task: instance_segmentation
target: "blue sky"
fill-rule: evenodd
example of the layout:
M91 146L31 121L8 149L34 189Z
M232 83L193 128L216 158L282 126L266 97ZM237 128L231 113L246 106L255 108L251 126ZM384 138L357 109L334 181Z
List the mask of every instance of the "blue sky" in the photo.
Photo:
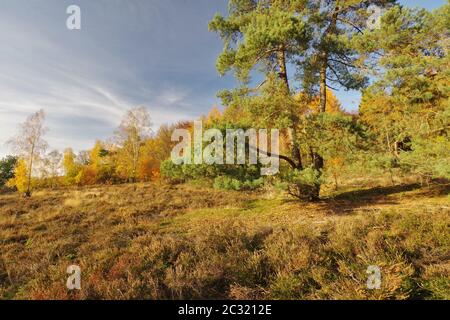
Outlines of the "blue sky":
M231 76L220 77L215 69L215 59L222 49L221 41L215 34L207 32L207 24L217 11L225 13L227 0L14 0L1 0L0 5L0 38L2 42L0 53L0 156L7 154L9 150L5 142L16 133L18 125L30 114L42 108L46 111L49 131L46 137L52 149L62 150L69 146L78 151L92 147L96 139L108 139L118 125L124 112L132 107L143 105L147 106L151 114L155 128L163 123L169 123L184 119L194 119L220 103L216 96L218 90L234 87L235 83ZM66 28L66 8L72 4L80 5L82 12L82 30L72 32ZM338 92L338 96L347 109L357 108L360 95L354 92ZM432 9L444 4L446 0L414 1L402 0L402 4Z

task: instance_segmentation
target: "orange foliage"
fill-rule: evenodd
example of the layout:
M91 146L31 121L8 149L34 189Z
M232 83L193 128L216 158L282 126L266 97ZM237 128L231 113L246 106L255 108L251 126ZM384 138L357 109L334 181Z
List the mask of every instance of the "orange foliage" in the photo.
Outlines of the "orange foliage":
M222 118L222 113L218 108L217 106L214 106L208 114L207 116L202 118L204 126L208 127L213 125L219 122Z
M90 166L86 166L81 169L75 180L78 185L95 185L97 182L97 171L93 168Z
M333 93L331 90L327 89L327 93L326 112L329 113L334 113L341 112L343 111L341 105L341 104L337 98ZM308 113L308 111L312 113L317 113L319 112L320 104L320 98L321 97L317 96L313 98L313 99L306 107L307 111ZM301 93L300 93L296 95L295 99L300 102L304 103L306 98L305 94Z

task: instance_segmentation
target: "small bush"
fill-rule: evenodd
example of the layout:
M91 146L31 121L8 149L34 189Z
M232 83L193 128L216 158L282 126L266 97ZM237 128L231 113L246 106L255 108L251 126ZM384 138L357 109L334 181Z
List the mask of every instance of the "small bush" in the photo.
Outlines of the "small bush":
M260 178L255 180L249 180L241 181L228 176L219 176L214 181L214 188L221 190L234 190L238 191L243 190L254 190L258 189L262 187L264 183L264 179Z
M323 182L322 176L321 172L312 168L307 168L303 170L290 170L284 174L281 181L278 185L279 188L284 188L290 195L300 199L309 201L318 199L320 191L320 187Z

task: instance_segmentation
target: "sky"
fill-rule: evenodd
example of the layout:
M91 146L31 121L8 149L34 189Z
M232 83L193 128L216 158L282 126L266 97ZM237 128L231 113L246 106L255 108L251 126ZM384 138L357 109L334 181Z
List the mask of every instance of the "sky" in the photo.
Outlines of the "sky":
M63 150L70 146L76 151L91 148L97 139L105 140L111 137L125 111L137 106L146 106L151 114L154 130L161 124L198 118L220 102L216 95L219 90L236 87L236 83L231 75L220 77L215 68L215 61L222 49L222 43L217 35L208 31L207 25L217 11L226 14L227 0L0 0L0 38L2 45L0 52L0 158L10 153L10 148L5 142L17 133L19 126L32 113L44 108L46 115L46 126L49 130L46 137L51 149ZM74 4L81 8L81 30L70 30L66 27L67 7ZM357 110L360 98L359 92L336 92L346 110ZM401 0L402 5L432 9L445 4L447 0Z

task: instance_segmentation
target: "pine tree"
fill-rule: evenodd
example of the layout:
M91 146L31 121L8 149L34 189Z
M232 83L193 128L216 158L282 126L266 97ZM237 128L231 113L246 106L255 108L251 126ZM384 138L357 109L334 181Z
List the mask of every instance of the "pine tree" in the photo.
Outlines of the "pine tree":
M305 125L314 124L315 119L302 117L317 95L319 96L319 114L327 112L327 90L334 84L347 89L360 89L366 84L366 78L359 67L359 55L350 38L366 29L369 5L376 4L383 7L395 2L388 0L359 1L355 0L326 0L322 1L290 0L230 0L228 16L224 17L218 13L210 23L210 30L217 32L224 42L224 49L217 61L217 69L221 75L233 70L237 79L241 81L242 87L230 92L225 91L220 94L225 105L232 109L234 114L243 114L252 126L260 126L285 128L291 148L289 156L281 155L281 159L285 160L294 170L302 170L308 167L305 158L307 158L319 177L324 165L324 159L320 152L324 147L303 140ZM251 76L256 70L261 71L265 80L255 88L250 88ZM299 113L299 102L295 100L294 81L304 96ZM310 198L319 198L320 185L316 184ZM294 74L289 75L288 70L294 70Z
M14 172L16 164L17 164L18 158L13 156L8 156L0 160L0 187L4 186L7 182L9 180L13 178L14 176Z
M394 164L413 171L427 178L448 177L450 170L450 156L447 149L450 144L450 110L448 85L450 61L448 55L450 40L449 31L450 3L431 13L425 10L412 9L396 6L384 15L380 29L365 34L356 39L360 49L368 58L365 62L370 66L379 65L374 70L374 83L364 93L361 108L361 118L379 136L379 143L392 158Z

